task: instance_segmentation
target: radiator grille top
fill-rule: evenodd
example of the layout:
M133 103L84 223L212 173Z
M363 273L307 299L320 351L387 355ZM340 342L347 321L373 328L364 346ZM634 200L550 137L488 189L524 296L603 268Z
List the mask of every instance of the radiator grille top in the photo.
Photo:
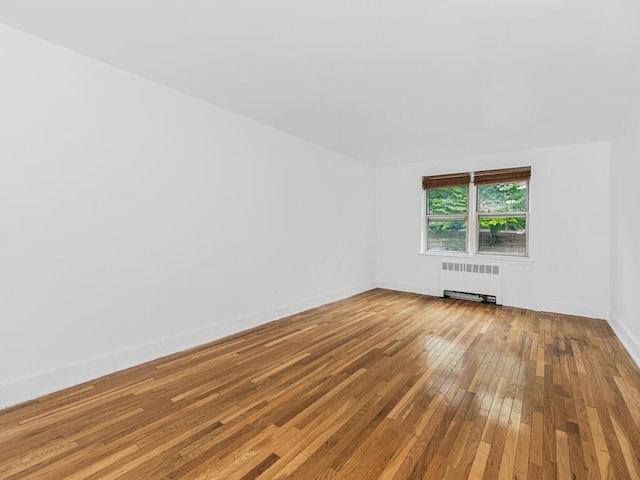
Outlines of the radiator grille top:
M500 275L500 265L491 265L470 263L454 262L442 262L442 270L445 271L463 272L470 273L483 274Z

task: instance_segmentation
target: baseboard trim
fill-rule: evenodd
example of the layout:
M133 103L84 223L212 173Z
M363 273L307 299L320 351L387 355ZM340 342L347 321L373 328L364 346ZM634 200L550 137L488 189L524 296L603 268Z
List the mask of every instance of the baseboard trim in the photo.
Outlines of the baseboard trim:
M608 319L608 311L605 309L580 305L526 299L515 297L503 296L503 305L510 306L532 310L546 312L550 312L599 319Z
M349 297L377 287L374 281L313 297L282 307L269 309L256 313L225 320L216 324L182 333L169 337L158 339L148 343L117 351L70 365L60 366L8 382L0 385L0 409L30 400L128 368L216 340L220 338L319 306Z
M377 284L378 288L382 288L392 290L426 295L435 296L442 296L441 292L436 288L432 288L424 286L395 282L379 281Z
M604 309L595 308L578 305L539 301L514 297L503 296L503 305L532 310L537 311L545 311L564 314L582 316L591 318L608 319L608 312ZM396 282L378 281L378 287L393 290L435 296L442 296L442 293L436 288L419 285Z
M636 337L631 333L615 314L611 311L609 315L609 323L612 329L638 367L640 367L640 343Z

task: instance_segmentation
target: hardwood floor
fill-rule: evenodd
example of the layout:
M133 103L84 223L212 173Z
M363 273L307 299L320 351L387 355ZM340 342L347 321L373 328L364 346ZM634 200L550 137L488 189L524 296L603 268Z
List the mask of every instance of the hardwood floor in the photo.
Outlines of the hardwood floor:
M199 479L513 479L640 479L640 373L605 321L380 290L373 290L187 351L62 391L0 412L0 479Z

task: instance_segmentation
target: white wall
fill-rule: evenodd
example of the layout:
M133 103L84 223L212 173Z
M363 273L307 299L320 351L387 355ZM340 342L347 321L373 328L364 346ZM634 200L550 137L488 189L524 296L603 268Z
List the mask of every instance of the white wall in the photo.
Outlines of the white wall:
M634 108L630 109L621 121L617 132L612 142L612 156L611 179L612 201L611 209L612 223L611 254L611 306L610 319L614 329L638 364L640 364L640 311L638 307L638 297L640 285L640 202L638 198L638 179L640 179L640 104L636 104Z
M606 142L516 152L453 160L379 168L377 173L378 283L382 287L438 295L440 262L441 257L419 255L421 232L421 176L426 175L532 165L532 176L530 187L530 247L533 263L521 264L505 263L503 271L503 304L512 306L601 318L607 318L609 297L609 222L610 210L609 191L610 145Z
M532 165L531 251L534 263L504 265L504 304L610 319L637 361L640 357L640 323L632 305L640 281L640 212L630 196L640 172L640 106L628 114L614 143L588 144L376 169L221 109L0 25L0 346L0 407L5 406L373 287L377 277L379 286L438 295L439 258L419 255L422 175L524 165ZM612 290L609 310L609 279Z
M0 345L0 407L138 363L375 286L375 168L6 27L0 26Z

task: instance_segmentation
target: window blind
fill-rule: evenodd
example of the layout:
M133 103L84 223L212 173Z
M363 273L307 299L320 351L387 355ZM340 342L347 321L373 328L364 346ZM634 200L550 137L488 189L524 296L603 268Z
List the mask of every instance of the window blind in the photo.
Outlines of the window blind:
M471 179L470 173L466 172L464 173L447 174L443 175L427 176L422 177L422 185L423 189L445 188L450 187L464 186L469 184Z
M482 185L499 183L516 182L529 181L531 176L531 166L527 167L522 167L503 169L479 171L474 173L474 185Z

